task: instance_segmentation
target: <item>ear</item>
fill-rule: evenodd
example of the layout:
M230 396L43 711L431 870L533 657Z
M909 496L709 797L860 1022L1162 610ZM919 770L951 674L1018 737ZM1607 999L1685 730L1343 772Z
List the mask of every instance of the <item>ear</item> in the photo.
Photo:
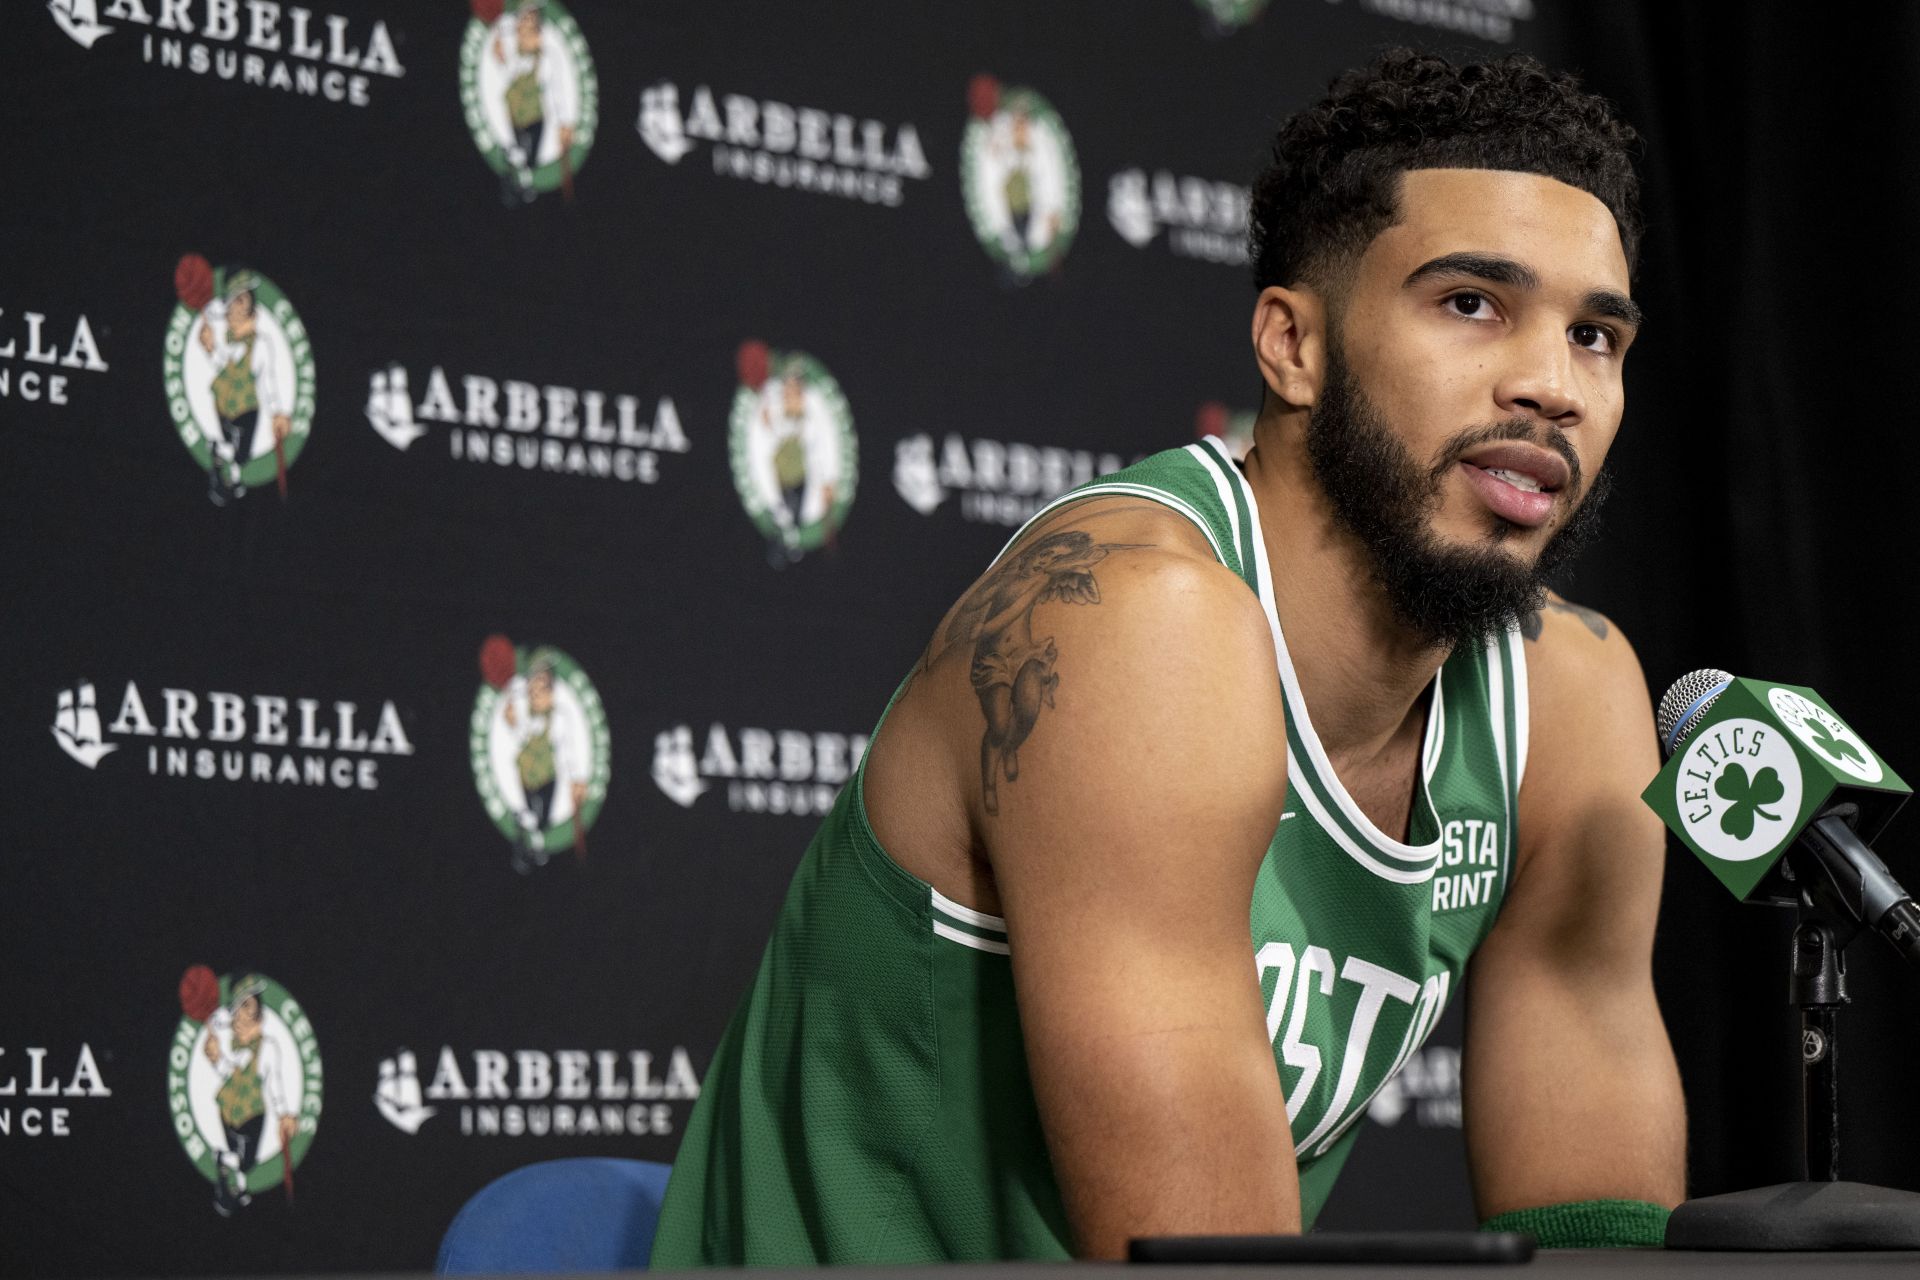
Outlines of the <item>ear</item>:
M1316 402L1325 367L1326 306L1318 294L1308 289L1270 286L1259 293L1252 318L1252 338L1256 361L1269 393L1290 408L1308 408Z

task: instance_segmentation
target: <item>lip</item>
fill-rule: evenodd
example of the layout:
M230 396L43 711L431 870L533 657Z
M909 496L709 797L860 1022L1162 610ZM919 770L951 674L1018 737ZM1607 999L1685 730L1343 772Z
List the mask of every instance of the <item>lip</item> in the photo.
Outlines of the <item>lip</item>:
M1570 468L1561 456L1540 446L1518 441L1511 441L1488 445L1471 451L1460 460L1481 470L1502 469L1517 472L1532 479L1545 491L1556 494L1570 483Z
M1493 461L1483 465L1462 460L1459 466L1484 503L1497 515L1510 522L1527 527L1537 527L1546 523L1558 501L1557 491L1544 489L1535 493L1521 489L1492 474L1486 467L1502 465Z

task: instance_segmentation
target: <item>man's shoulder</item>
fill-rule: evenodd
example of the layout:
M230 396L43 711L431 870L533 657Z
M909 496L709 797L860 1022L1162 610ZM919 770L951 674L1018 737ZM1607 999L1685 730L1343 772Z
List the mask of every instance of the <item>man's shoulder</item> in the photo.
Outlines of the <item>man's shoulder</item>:
M1620 682L1629 679L1637 685L1644 684L1637 656L1620 627L1598 610L1568 600L1550 590L1541 608L1520 619L1532 698L1576 703L1617 694Z
M1101 494L1069 503L1037 520L1002 554L974 590L1011 579L1053 580L1047 599L1066 599L1081 570L1092 574L1103 609L1069 621L1104 629L1125 619L1150 631L1185 633L1225 624L1251 629L1270 648L1269 634L1259 599L1236 572L1220 561L1207 532L1189 516L1160 501L1126 494Z
M1522 622L1529 697L1530 742L1527 781L1562 796L1587 780L1609 777L1621 769L1639 770L1651 760L1655 767L1650 695L1638 656L1620 628L1600 612L1550 593L1542 609Z

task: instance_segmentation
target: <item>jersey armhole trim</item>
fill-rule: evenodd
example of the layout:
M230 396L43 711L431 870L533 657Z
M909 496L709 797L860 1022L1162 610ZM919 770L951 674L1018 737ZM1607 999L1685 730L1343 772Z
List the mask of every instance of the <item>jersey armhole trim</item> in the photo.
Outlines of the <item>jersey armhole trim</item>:
M994 559L995 564L1042 518L1069 504L1105 496L1134 496L1163 505L1185 517L1198 528L1206 539L1217 560L1231 568L1232 564L1223 552L1220 543L1206 519L1184 500L1168 491L1151 486L1129 482L1112 481L1093 483L1065 494L1040 509L1018 528Z
M1528 688L1528 669L1524 641L1517 629L1509 631L1514 698L1515 732L1513 747L1514 765L1514 790L1517 797L1523 783L1528 756L1530 733L1530 708Z

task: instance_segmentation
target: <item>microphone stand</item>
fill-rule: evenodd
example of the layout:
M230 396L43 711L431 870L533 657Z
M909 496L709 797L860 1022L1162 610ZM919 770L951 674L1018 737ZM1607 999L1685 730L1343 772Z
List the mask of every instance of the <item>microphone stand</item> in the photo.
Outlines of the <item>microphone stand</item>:
M1789 1000L1800 1010L1803 1089L1803 1175L1800 1181L1690 1200L1673 1210L1664 1241L1669 1249L1795 1251L1920 1249L1920 1193L1840 1180L1837 1013L1848 1002L1844 950L1863 928L1858 881L1844 882L1828 862L1796 847L1777 865L1797 913L1790 958ZM1850 838L1852 813L1843 811L1821 818L1813 827L1846 826Z

